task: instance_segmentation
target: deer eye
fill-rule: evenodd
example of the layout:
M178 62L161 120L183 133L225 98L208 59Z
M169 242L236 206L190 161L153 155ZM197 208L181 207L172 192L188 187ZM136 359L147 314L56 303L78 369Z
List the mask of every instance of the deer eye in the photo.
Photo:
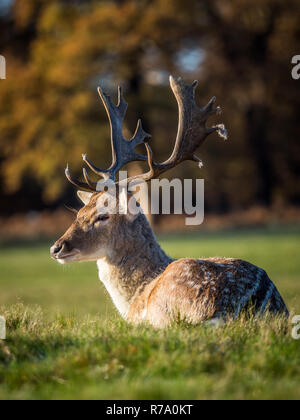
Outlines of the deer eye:
M102 223L108 220L109 219L109 215L101 215L97 217L94 223L96 224L97 223Z

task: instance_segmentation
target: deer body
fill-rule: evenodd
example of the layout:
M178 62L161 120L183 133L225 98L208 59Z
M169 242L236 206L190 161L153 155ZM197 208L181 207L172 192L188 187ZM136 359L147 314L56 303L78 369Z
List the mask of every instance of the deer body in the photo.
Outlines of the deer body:
M134 301L131 305L127 320L136 324L147 322L156 327L165 327L175 320L183 320L195 324L215 319L225 320L229 318L237 318L241 312L253 304L257 313L263 314L267 311L274 313L285 313L288 317L288 311L278 291L265 272L261 269L243 261L232 259L211 258L202 260L186 259L179 260L171 264L162 275L148 285L145 289Z
M100 279L104 284L120 314L127 320L135 324L147 322L156 327L165 327L178 318L193 324L214 319L224 319L229 316L236 317L251 304L257 313L261 314L268 310L273 313L284 313L288 315L288 310L275 286L263 270L247 262L235 259L216 258L202 259L183 259L175 261L168 257L160 247L146 218L142 212L135 213L128 209L128 202L132 197L125 188L118 190L112 213L103 203L109 200L111 192L104 189L98 189L98 185L91 181L85 169L83 171L85 182L76 181L71 177L68 167L65 173L70 182L79 187L78 195L85 205L78 213L75 222L51 249L51 257L63 264L76 261L97 261ZM161 164L154 162L151 148L148 143L149 135L143 129L140 121L132 139L128 141L123 138L122 125L127 107L120 89L118 105L114 104L108 96L99 88L99 93L107 111L110 120L113 155L112 165L107 171L96 167L83 154L83 160L93 172L116 185L116 174L125 165L133 161L148 161L149 173L128 180L132 182L149 181L186 160L201 162L195 155L195 151L204 141L209 134L216 132L222 137L226 137L226 131L223 125L217 125L208 129L206 122L209 116L219 112L220 108L214 108L215 97L203 108L198 107L195 101L195 92L196 82L189 84L180 79L176 80L171 77L171 87L177 100L179 109L179 120L178 133L173 153L167 161ZM135 152L135 147L141 144L145 144L147 156L140 155ZM124 213L117 209L127 209Z
M138 324L147 322L158 328L165 327L179 318L190 323L195 324L217 318L224 319L228 316L237 317L249 304L254 305L257 312L263 313L268 310L274 313L289 313L280 295L275 286L263 270L251 264L241 260L225 258L196 259L183 259L175 261L165 255L157 243L150 227L146 219L137 221L139 227L143 223L147 236L139 236L140 240L134 250L128 249L127 240L121 249L107 257L98 260L99 277L123 318L132 323Z

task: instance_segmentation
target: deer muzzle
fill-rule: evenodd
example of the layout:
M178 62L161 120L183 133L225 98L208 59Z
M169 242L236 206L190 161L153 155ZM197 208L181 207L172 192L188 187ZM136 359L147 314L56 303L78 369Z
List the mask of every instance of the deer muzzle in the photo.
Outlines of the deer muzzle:
M51 247L50 252L51 257L56 260L66 260L74 257L80 252L76 249L72 249L72 248L68 242L64 240L59 240Z

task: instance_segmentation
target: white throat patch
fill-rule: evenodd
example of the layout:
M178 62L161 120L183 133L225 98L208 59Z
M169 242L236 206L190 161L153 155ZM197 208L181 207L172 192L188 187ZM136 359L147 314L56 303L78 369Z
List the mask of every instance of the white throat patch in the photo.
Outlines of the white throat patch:
M118 279L113 279L110 266L105 259L99 259L97 263L99 274L99 280L103 283L113 302L116 307L123 318L126 319L129 311L130 305L126 298L122 293L118 285Z

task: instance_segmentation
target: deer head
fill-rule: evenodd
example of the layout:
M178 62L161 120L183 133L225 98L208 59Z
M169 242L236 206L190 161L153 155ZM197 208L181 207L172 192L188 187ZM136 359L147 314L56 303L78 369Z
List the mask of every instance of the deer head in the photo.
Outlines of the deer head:
M122 246L132 239L136 233L135 220L143 218L142 215L121 214L117 212L107 211L106 207L100 209L99 204L100 197L106 195L106 192L95 193L78 191L78 196L85 206L79 211L74 222L64 235L59 239L51 249L51 256L62 264L77 261L95 261L113 252L117 252ZM118 210L124 200L128 199L127 195L118 193L115 205Z
M84 167L83 176L85 182L76 180L71 176L68 166L65 173L68 180L79 189L78 196L85 205L78 213L75 221L66 233L56 243L51 249L51 256L59 262L64 263L75 261L86 261L97 260L123 247L128 247L128 243L138 236L140 228L150 236L150 228L147 223L145 216L141 213L137 216L130 213L124 214L117 211L107 213L104 208L99 208L99 199L110 192L99 191L99 187L106 180L118 185L117 176L118 172L127 164L134 161L147 161L149 166L149 172L126 180L124 184L144 181L148 181L159 176L184 161L189 160L196 162L201 165L201 161L195 154L197 148L201 146L207 137L214 132L225 138L227 134L224 125L217 125L211 128L206 127L206 122L209 116L220 112L220 107L214 108L215 97L203 108L197 106L195 99L195 90L197 82L190 84L185 82L180 78L176 80L171 75L170 80L171 88L177 100L179 112L178 134L173 152L168 160L160 164L153 161L153 154L148 142L151 136L144 131L140 120L137 126L136 132L131 140L124 139L122 132L122 126L127 108L127 104L123 97L121 87L118 91L118 105L114 104L109 96L105 94L100 87L98 91L108 114L111 128L112 162L110 168L105 170L97 167L83 154L83 161L92 171L100 177L100 183L93 183ZM117 193L115 205L118 209L124 207L126 201L130 197L126 190ZM141 144L145 145L147 155L142 155L135 153L135 148Z

